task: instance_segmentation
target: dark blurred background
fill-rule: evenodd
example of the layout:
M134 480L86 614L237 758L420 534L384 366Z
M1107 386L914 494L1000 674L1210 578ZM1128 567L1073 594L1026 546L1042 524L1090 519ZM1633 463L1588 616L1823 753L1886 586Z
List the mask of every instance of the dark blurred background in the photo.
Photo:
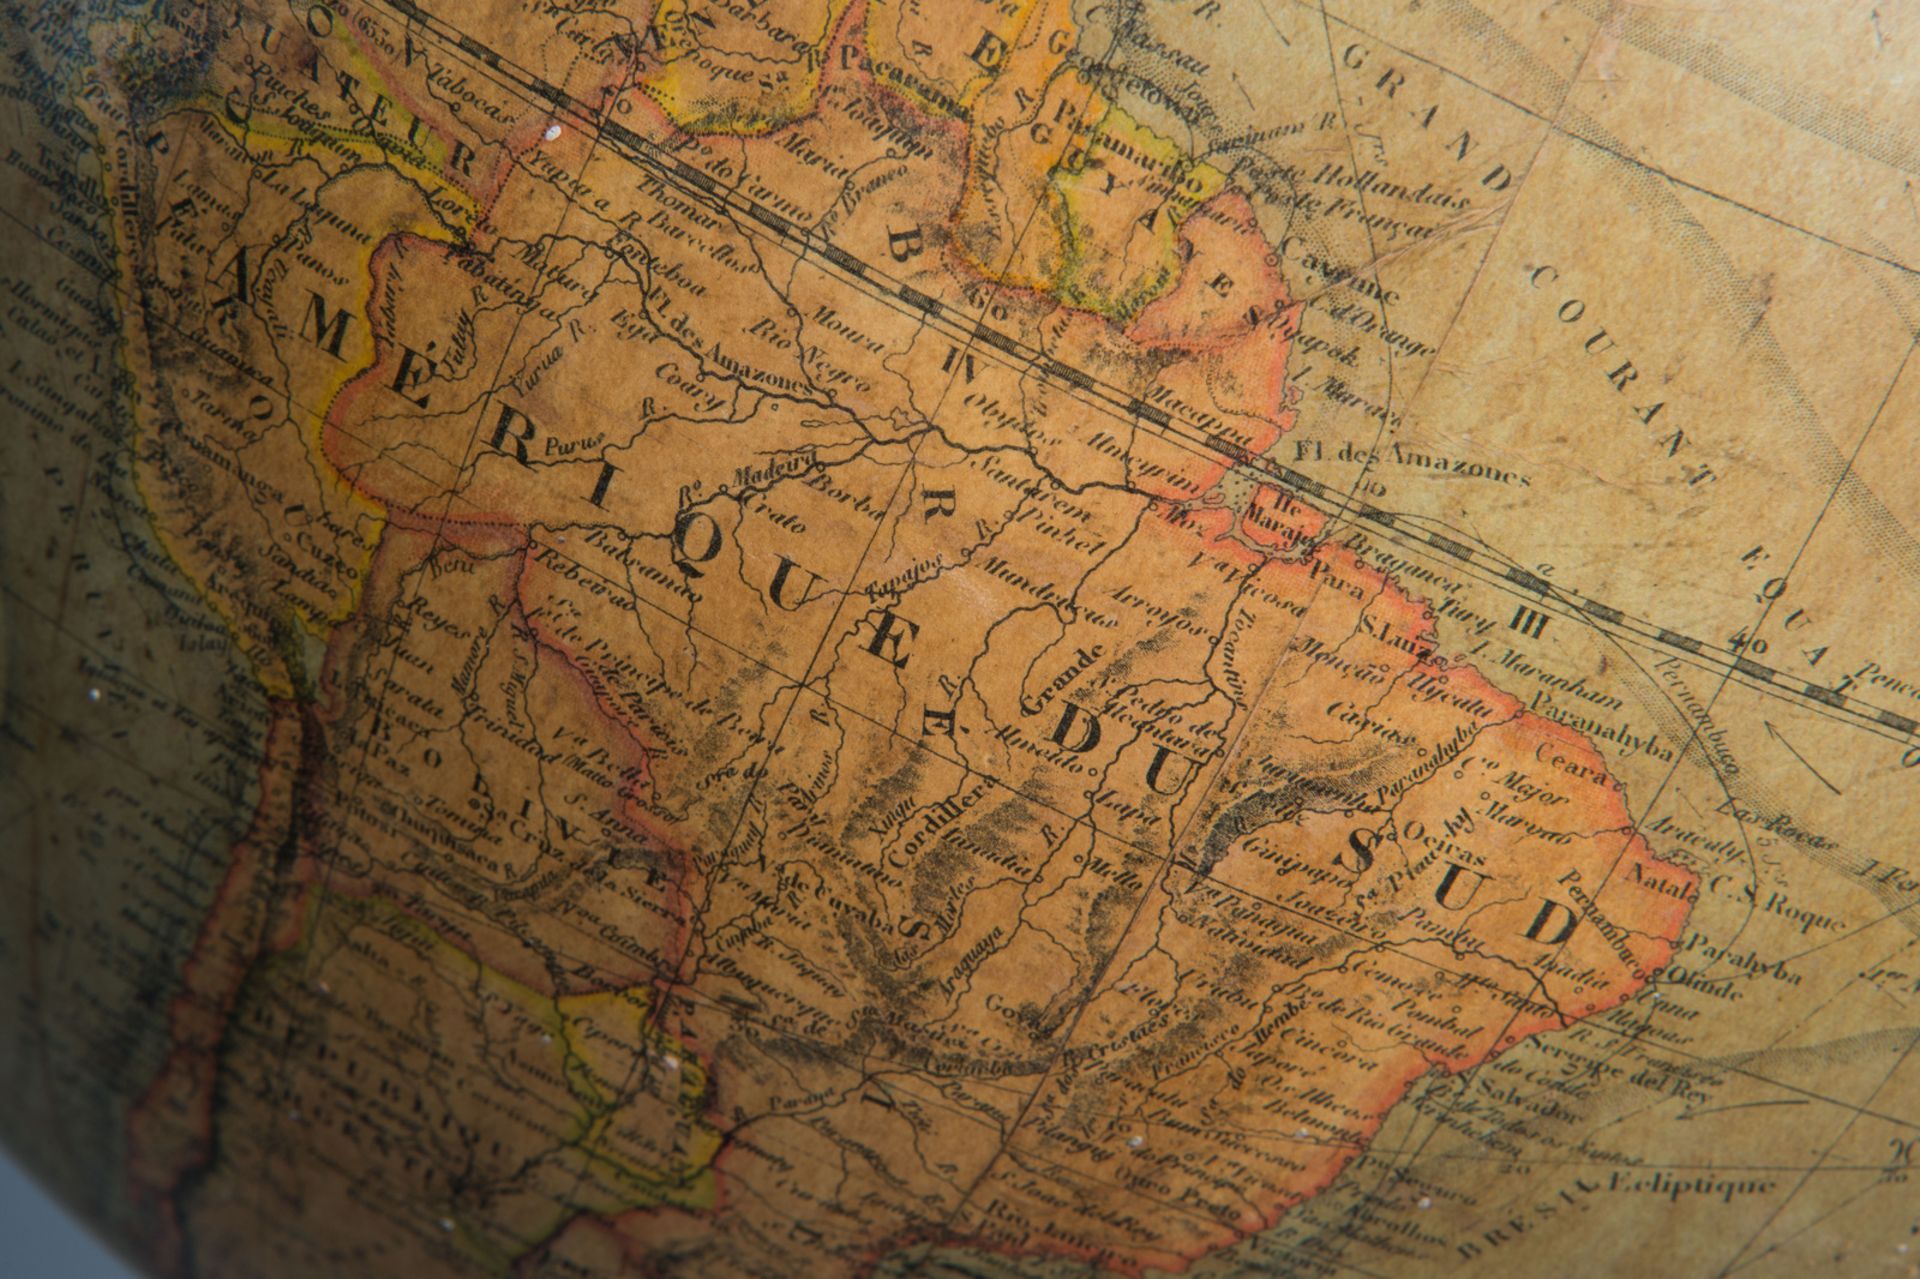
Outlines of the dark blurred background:
M11 1279L134 1279L134 1273L81 1226L58 1203L45 1194L22 1167L0 1149L0 1273Z

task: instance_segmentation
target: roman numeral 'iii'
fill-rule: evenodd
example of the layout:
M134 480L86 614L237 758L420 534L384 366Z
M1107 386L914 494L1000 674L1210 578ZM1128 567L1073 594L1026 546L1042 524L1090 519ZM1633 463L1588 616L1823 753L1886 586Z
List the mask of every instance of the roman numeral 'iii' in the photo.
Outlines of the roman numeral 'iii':
M1509 623L1510 628L1534 638L1539 638L1548 624L1549 616L1521 604L1517 609Z

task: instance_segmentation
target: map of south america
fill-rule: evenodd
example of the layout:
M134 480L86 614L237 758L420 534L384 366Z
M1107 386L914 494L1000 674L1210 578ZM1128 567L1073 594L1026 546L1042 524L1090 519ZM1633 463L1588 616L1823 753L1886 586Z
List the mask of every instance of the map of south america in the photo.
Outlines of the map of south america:
M1692 1279L1920 1276L1920 863L1910 847L1920 769L1920 450L1920 26L1900 5L1300 0L0 0L0 1150L143 1275L895 1279L1404 1279L1656 1274Z
M1600 753L1462 660L1429 603L1330 535L1364 507L1273 462L1296 423L1302 288L1232 176L1137 120L1081 73L1096 37L1061 0L963 8L856 0L500 14L485 44L411 3L221 13L177 36L190 80L103 37L90 117L107 151L139 437L129 462L158 542L225 625L271 707L257 798L168 1012L172 1050L129 1121L135 1195L163 1269L591 1273L640 1263L692 1274L846 1273L922 1264L935 1248L1174 1272L1270 1227L1339 1177L1420 1078L1463 1071L1632 999L1673 957L1696 881L1650 851ZM328 1222L356 1221L351 1252L332 1252ZM263 1211L298 1227L261 1239Z

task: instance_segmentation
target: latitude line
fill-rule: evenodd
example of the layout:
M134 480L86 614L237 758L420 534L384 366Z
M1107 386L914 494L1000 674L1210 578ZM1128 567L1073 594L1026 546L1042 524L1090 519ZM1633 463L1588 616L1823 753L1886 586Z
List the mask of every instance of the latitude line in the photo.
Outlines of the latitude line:
M1642 626L1636 618L1602 606L1569 589L1540 581L1508 561L1504 573L1483 569L1476 555L1454 539L1469 535L1433 533L1420 540L1399 529L1399 522L1408 518L1361 504L1361 517L1386 529L1385 538L1398 548L1491 589L1528 601L1607 637L1629 640L1644 650L1659 642L1669 651L1667 655L1699 669L1718 669L1724 659L1705 650L1717 648L1668 630ZM1909 721L1888 711L1878 711L1876 720L1826 698L1795 698L1791 690L1772 682L1774 672L1741 656L1730 659L1747 689L1794 703L1801 711L1893 741L1906 740L1883 730L1882 721L1904 724ZM251 367L243 375L318 421L324 415L291 395ZM180 338L217 357L219 353L206 335L154 316ZM442 482L409 461L395 457L386 460L433 485ZM1110 409L1108 403L1086 397L1071 387L1064 393L1103 412ZM337 424L333 428L356 443L372 446L369 439ZM1203 451L1175 436L1161 437L1197 456ZM0 212L37 238L37 230L24 224L12 211L0 206ZM584 563L549 546L547 553L565 562L584 567ZM121 297L117 281L95 276ZM999 359L991 352L978 347L969 347L987 359ZM744 234L757 237L763 233L735 223ZM1362 528L1349 519L1343 527ZM73 257L74 264L88 270L86 264ZM1379 537L1379 530L1367 527L1366 531ZM46 246L66 256L58 246Z

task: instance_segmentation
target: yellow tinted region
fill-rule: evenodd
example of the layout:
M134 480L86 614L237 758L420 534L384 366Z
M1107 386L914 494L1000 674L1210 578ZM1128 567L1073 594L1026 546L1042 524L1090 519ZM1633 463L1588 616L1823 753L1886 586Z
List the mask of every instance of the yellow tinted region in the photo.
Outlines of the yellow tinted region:
M952 0L869 0L866 23L867 52L876 77L935 113L969 119L975 100L1006 67L1014 51L1021 43L1029 20L1045 0L1006 0L994 4L956 3Z
M309 943L268 963L268 983L322 989L345 1024L415 1025L413 1009L422 990L458 994L430 1023L419 1025L415 1043L431 1057L436 1087L485 1159L475 1178L511 1172L520 1180L516 1192L494 1199L490 1213L477 1217L460 1198L429 1204L462 1249L495 1271L511 1266L528 1243L545 1238L581 1210L607 1218L632 1210L670 1206L693 1210L711 1208L717 1199L712 1165L720 1135L703 1121L709 1090L707 1074L684 1047L653 1025L652 992L639 988L551 998L488 965L417 917L382 899L327 894L317 900L309 917Z
M1192 161L1181 148L1137 122L1116 106L1100 121L1080 167L1059 172L1055 182L1063 197L1064 260L1056 292L1064 302L1117 319L1127 319L1174 284L1182 266L1177 231L1194 210L1224 189L1226 177L1212 166Z
M709 1083L705 1071L686 1049L656 1026L650 990L636 988L562 997L556 1004L566 1039L565 1076L581 1109L583 1126L579 1145L603 1189L617 1192L604 1211L665 1204L691 1209L712 1208L716 1192L710 1163L719 1150L720 1135L703 1121ZM627 1110L636 1090L648 1103L644 1115ZM634 1143L637 1132L643 1132L656 1157Z
M299 73L264 61L253 65L259 91L244 97L212 85L158 118L156 134L169 151L181 151L202 133L223 139L228 159L247 163L263 193L230 217L215 203L189 198L173 202L164 221L152 225L116 198L116 241L123 278L131 289L146 270L174 280L192 278L200 268L180 259L178 229L191 230L193 243L224 245L223 254L256 245L244 272L257 282L263 271L284 272L289 297L319 282L305 262L321 260L364 301L384 236L351 234L354 225L448 241L470 233L480 213L475 196L447 179L450 147L431 127L391 107L397 99L372 63L347 40L330 43L324 81L338 96L305 94ZM296 426L249 441L244 464L249 476L283 491L303 520L318 520L317 533L295 527L286 505L263 501L245 518L265 518L283 562L273 566L278 578L219 573L215 550L237 508L208 513L163 498L151 465L136 466L134 478L164 547L227 627L264 690L275 698L307 697L327 635L357 607L384 512L331 469L323 450L322 427L336 395L364 369L356 359L323 359L316 363L284 362L285 386L246 386L231 405L232 386L216 383L186 389L201 411L174 417L144 397L136 397L135 457L165 456L168 446L153 433L170 424L219 457L233 453L236 440L216 437L220 417L253 425L247 396L272 390L284 396ZM220 286L236 290L238 307L181 320L194 331L217 332L221 316L256 328L250 340L272 341L270 329L251 316L240 274ZM122 351L139 387L169 380L152 367L156 347L130 340ZM378 173L381 183L359 179L353 195L323 182L305 207L309 164L335 176ZM110 194L137 180L129 168L109 163L103 176ZM362 340L365 307L336 300L356 315L354 338ZM100 115L95 123L109 136L122 126ZM328 529L362 529L359 540L335 536ZM309 559L308 545L322 545L319 565Z

